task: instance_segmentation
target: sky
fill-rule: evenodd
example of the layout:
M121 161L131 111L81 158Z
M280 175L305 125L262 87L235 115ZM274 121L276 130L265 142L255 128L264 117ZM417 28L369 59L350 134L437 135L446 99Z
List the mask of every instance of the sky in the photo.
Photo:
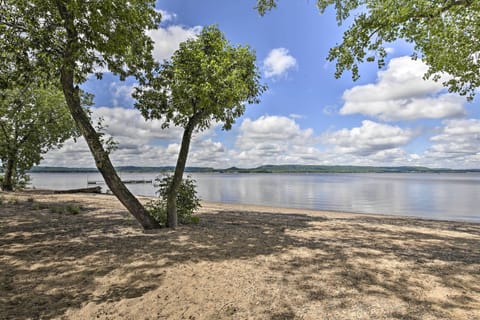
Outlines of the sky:
M195 37L204 26L216 24L232 44L248 45L255 50L262 83L268 86L259 104L247 106L245 114L238 119L230 131L223 131L220 123L203 132L195 132L186 166L202 166L218 168L239 167L252 167L269 164L366 165L377 166L425 166L439 168L480 168L480 101L478 97L471 102L460 96L448 93L439 82L421 79L427 68L421 61L411 61L412 47L401 40L388 45L386 65L380 70L374 62L360 65L361 78L354 82L347 71L339 80L334 77L335 63L325 60L330 48L341 41L344 26L337 26L333 10L320 14L314 1L280 1L277 8L262 17L254 10L255 0L161 0L155 6L164 14L159 29L148 33L155 42L154 56L159 62L169 58L182 41ZM133 105L131 94L136 84L133 78L123 82L107 72L101 81L92 76L80 87L96 96L92 112L94 119L102 118L107 127L104 131L118 142L118 148L110 155L114 165L156 166L175 165L183 129L177 128L161 129L161 120L145 121ZM62 148L48 152L40 164L46 166L94 167L94 161L83 139L67 141Z

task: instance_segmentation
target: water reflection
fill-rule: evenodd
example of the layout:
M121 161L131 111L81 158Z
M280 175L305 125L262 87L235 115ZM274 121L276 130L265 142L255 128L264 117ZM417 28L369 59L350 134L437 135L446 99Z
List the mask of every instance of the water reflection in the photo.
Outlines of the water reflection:
M384 174L191 174L197 182L200 197L204 200L231 203L240 203L327 210L408 215L439 219L460 219L480 222L480 174ZM63 189L87 187L87 181L103 181L99 174L72 173L36 173L31 175L33 186L37 188ZM152 196L156 194L152 184L130 184L129 188L134 194ZM122 179L155 179L156 173L121 173Z

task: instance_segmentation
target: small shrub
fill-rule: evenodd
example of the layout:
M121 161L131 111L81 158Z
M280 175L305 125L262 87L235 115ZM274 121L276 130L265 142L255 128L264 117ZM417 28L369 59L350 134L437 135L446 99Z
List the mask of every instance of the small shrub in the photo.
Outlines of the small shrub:
M27 197L27 202L32 203L35 201L33 197L29 197L28 199Z
M197 195L195 180L194 181L189 175L187 178L183 179L180 185L176 200L177 208L178 222L181 224L198 224L200 219L198 216L193 216L193 213L201 207L200 203L200 199ZM164 177L157 177L155 181L158 188L157 193L160 199L159 200L151 201L146 204L146 208L152 216L157 220L160 225L165 226L167 222L167 197L168 189L173 180L173 176L166 176Z
M2 197L4 196L0 196L0 205L2 205L5 201L6 200Z
M166 201L162 199L161 200L157 200L148 202L145 206L146 209L155 220L162 226L166 226L167 222L167 214Z
M190 221L190 223L195 224L199 224L200 222L200 217L198 216L191 216Z

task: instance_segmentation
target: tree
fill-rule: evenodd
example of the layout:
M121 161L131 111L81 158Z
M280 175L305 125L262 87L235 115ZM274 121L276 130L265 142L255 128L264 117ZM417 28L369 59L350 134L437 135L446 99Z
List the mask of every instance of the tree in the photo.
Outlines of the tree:
M153 0L109 0L99 1L65 0L1 0L0 15L0 52L17 52L15 56L26 57L34 63L25 63L26 59L8 59L20 73L35 64L34 72L43 75L51 75L59 79L68 108L80 131L84 137L92 153L97 167L110 189L145 229L157 228L158 224L121 181L110 160L108 152L102 144L101 136L95 129L81 106L81 92L78 86L94 73L100 78L102 69L106 68L123 79L130 76L140 77L144 70L151 70L153 62L152 52L153 42L146 34L147 30L156 28L160 20L160 14L155 9ZM6 67L0 63L0 67Z
M331 49L327 59L331 61L336 60L336 68L335 77L339 77L347 70L352 70L352 79L357 80L359 76L358 65L365 60L371 62L376 60L379 67L383 66L387 53L385 46L398 39L403 39L415 45L411 57L415 59L420 58L430 67L424 77L439 80L439 73L446 72L452 76L443 83L451 92L457 92L462 95L466 95L469 100L473 99L476 88L480 87L480 1L474 0L454 0L432 1L410 0L403 1L397 0L318 0L317 4L322 14L330 6L334 5L336 12L336 18L340 26L347 21L353 21L343 35L343 41ZM275 0L257 0L257 8L261 15L277 5Z
M189 40L180 44L180 48L174 53L171 59L164 62L156 68L146 82L137 91L135 95L138 101L135 105L146 119L165 119L164 127L172 125L184 127L184 132L172 182L168 191L167 208L167 225L173 228L177 227L176 200L176 195L181 182L187 159L192 133L196 130L201 131L210 127L213 121L223 123L223 130L229 130L237 117L241 116L244 112L246 103L258 103L260 95L266 88L259 83L260 75L255 64L256 58L255 53L247 46L231 46L221 31L215 26L204 27L198 38Z
M39 163L44 153L53 148L60 147L64 141L71 137L78 137L78 131L65 103L62 92L53 87L42 88L32 85L25 87L3 90L0 96L0 158L4 172L1 188L6 191L12 191L19 179L24 176L26 170Z

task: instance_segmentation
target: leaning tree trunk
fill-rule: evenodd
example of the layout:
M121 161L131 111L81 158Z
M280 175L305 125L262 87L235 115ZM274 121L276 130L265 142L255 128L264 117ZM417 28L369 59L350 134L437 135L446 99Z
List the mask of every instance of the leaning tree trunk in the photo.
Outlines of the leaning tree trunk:
M3 191L13 191L13 179L15 168L15 159L10 156L12 155L9 155L6 166L3 181L1 186Z
M172 228L176 228L178 224L177 208L176 203L177 194L180 186L185 168L188 155L189 148L192 135L194 129L198 118L201 114L197 114L192 117L185 128L183 136L180 150L172 182L168 189L167 198L167 227Z
M61 15L65 22L65 26L67 34L67 41L64 49L63 64L61 71L61 83L67 105L72 116L85 139L94 158L97 167L111 191L118 199L138 221L144 229L151 229L158 228L159 225L131 192L126 187L121 180L115 170L103 146L99 136L90 122L90 120L81 105L80 95L80 91L78 87L74 87L74 73L76 62L74 58L75 46L78 46L78 36L73 21L72 17L64 6L59 5L59 10Z

